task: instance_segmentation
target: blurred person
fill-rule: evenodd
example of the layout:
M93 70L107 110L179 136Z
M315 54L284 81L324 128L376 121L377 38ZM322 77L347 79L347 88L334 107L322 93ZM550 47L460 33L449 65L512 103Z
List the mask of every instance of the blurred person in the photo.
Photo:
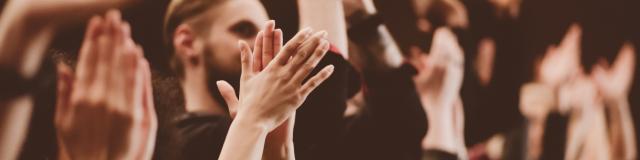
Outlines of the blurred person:
M79 22L83 19L88 18L91 14L100 12L112 7L117 7L134 2L125 0L111 1L40 1L36 2L25 0L5 2L0 23L0 36L2 40L0 58L0 65L2 72L3 91L0 96L1 112L3 119L0 123L0 138L2 142L0 146L0 159L14 159L20 151L24 139L31 113L33 109L36 91L39 83L45 79L36 79L46 49L55 34L56 29L65 27L69 24Z
M463 78L464 68L464 54L453 32L445 28L438 28L435 32L429 56L416 51L411 58L411 63L415 66L418 73L413 79L423 107L429 120L429 129L422 142L422 148L426 150L434 148L452 154L457 155L459 159L467 159L466 147L464 140L464 123L462 103L459 96ZM422 156L429 156L427 154Z
M55 122L57 131L59 150L58 159L151 159L155 143L157 123L153 101L151 82L151 75L148 62L143 58L142 48L134 43L130 36L131 29L128 23L122 21L118 11L109 11L105 17L93 17L89 22L75 73L67 66L61 63L58 69L59 75Z

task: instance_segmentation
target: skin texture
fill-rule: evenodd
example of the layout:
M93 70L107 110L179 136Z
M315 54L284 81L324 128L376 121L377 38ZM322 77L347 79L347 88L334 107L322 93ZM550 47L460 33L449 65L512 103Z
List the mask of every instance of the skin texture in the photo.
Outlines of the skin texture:
M226 100L229 104L238 106L237 114L230 128L219 159L258 159L262 157L267 133L272 131L292 116L295 111L315 88L330 76L333 71L333 66L328 66L322 69L318 74L313 76L306 83L304 80L316 66L329 49L329 44L326 39L327 33L323 31L312 34L310 28L301 31L281 49L273 48L280 51L269 64L260 71L261 62L255 57L262 57L263 52L270 50L269 43L262 43L263 47L255 47L253 52L246 42L240 41L239 45L242 51L242 70L240 94L240 99L236 98L234 92L222 92ZM218 85L223 86L225 82L221 81Z
M61 64L59 70L58 98L56 107L55 122L58 135L60 159L151 159L157 127L157 120L154 109L151 85L151 75L148 62L144 59L142 49L134 43L130 36L130 27L126 22L122 22L119 11L109 11L105 18L97 17L92 18L87 28L87 33L81 49L78 65L75 74L68 67Z
M6 2L0 18L0 55L0 66L14 70L24 78L32 78L37 72L43 58L46 49L53 37L55 29L62 28L71 23L82 21L87 18L92 14L102 12L111 7L118 7L134 2L129 0L91 0L87 1L75 0L48 0L44 1L24 0L11 0ZM33 107L33 100L31 95L27 94L0 103L0 116L4 118L0 120L0 159L15 159L21 148Z

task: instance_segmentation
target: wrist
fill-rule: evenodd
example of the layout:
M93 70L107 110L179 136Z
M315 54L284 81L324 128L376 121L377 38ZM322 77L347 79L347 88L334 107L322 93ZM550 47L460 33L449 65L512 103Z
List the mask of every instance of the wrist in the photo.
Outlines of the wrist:
M241 126L244 128L249 128L253 130L268 133L270 127L269 123L265 120L258 117L258 116L243 114L239 112L232 122L232 125L236 125Z
M265 144L265 150L263 153L263 157L261 157L265 160L280 160L291 159L295 159L294 152L293 142L279 143L269 143L268 139L267 137L267 141Z

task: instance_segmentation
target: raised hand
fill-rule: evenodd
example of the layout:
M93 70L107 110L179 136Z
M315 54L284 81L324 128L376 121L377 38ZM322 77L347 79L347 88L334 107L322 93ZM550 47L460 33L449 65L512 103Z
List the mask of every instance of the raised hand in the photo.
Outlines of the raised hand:
M142 49L134 43L130 36L130 28L127 23L121 21L119 11L110 11L105 18L97 17L92 18L88 26L86 35L80 51L80 56L75 74L68 67L61 65L59 72L58 97L55 117L55 121L60 147L60 159L150 159L155 142L155 137L157 122L153 103L150 71L148 62L144 59Z
M613 159L637 159L637 151L635 142L636 136L633 125L633 120L632 118L628 100L629 92L633 81L635 66L635 52L633 46L630 44L624 44L617 57L612 67L609 67L604 60L593 68L592 78L599 93L604 99L608 110L609 124L609 136L611 140L611 147L613 155Z
M306 96L322 82L329 77L333 70L333 66L327 66L321 72L314 76L306 82L303 81L312 71L329 49L329 43L325 40L326 32L318 32L311 36L311 31L307 29L302 31L289 42L284 47L282 51L276 55L274 60L261 71L259 70L260 62L255 59L256 54L263 54L256 52L252 52L249 46L246 42L238 42L241 48L242 60L242 71L238 114L236 118L240 118L246 114L251 114L248 117L258 118L257 121L262 123L271 130L288 118L293 111L299 107L306 98ZM250 54L254 55L254 59L250 60ZM256 47L256 51L259 51L260 47Z
M265 143L265 147L263 159L281 159L294 158L293 137L293 129L295 122L295 111L286 121L268 134ZM283 37L282 30L278 29L275 29L275 21L268 21L264 29L257 34L254 46L254 52L259 54L253 55L254 60L262 62L260 63L253 63L255 69L259 69L260 71L271 62L276 54L281 50L283 43ZM217 83L218 88L228 105L231 117L233 118L237 114L238 100L235 92L232 86L226 82L222 81Z
M613 65L614 66L609 67L607 63L603 60L593 68L592 76L597 87L600 92L605 99L613 100L624 99L628 96L633 80L634 73L635 67L635 54L634 47L628 43L623 46L618 55Z
M312 35L311 29L305 29L298 34L282 48L273 47L273 51L279 51L270 62L267 58L267 64L261 71L259 66L263 61L255 57L261 57L265 50L269 50L274 43L265 42L263 37L262 47L256 47L253 52L245 41L238 42L241 49L242 74L241 76L240 97L237 102L234 94L224 94L229 92L222 88L231 89L227 87L221 87L221 92L225 97L225 101L237 104L238 108L236 117L233 122L223 148L220 159L255 159L261 157L267 133L272 131L293 115L295 111L304 101L310 93L332 74L334 66L328 66L324 68L317 74L305 81L309 75L329 49L329 44L326 38L326 32L318 32ZM269 41L269 33L262 32L261 34ZM220 82L218 86L225 86L225 82Z
M550 85L556 87L572 78L574 78L583 71L580 64L580 57L581 53L580 49L581 41L581 28L577 25L572 25L567 32L564 38L558 47L553 46L548 49L540 64L538 72L538 80L542 82Z

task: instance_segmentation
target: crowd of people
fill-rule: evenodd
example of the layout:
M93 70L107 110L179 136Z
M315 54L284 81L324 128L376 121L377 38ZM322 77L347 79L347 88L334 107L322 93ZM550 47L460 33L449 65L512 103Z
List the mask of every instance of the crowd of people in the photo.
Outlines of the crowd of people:
M383 160L516 159L637 159L640 91L637 49L640 44L640 1L627 0L308 0L8 0L2 1L0 23L0 159L212 159L233 160L256 159L379 159ZM151 10L156 6L163 6L141 18L132 18L133 11ZM144 19L158 20L152 25L140 25ZM77 44L68 33L82 35Z

